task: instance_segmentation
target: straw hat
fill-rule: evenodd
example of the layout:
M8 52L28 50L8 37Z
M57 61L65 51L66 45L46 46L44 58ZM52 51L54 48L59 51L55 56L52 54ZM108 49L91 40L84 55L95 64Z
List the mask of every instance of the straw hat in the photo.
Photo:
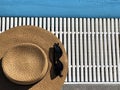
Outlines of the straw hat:
M47 31L41 28L36 27L32 26L19 26L21 27L16 27L6 31L0 34L0 54L1 62L0 73L4 73L2 74L0 74L0 90L28 90L26 89L33 90L60 90L63 84L67 74L68 65L67 56L65 52L64 47L59 40L54 35Z

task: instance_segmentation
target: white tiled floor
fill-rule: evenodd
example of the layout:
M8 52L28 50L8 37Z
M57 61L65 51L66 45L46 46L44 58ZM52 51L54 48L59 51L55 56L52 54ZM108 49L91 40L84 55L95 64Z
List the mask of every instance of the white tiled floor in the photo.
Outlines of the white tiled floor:
M65 81L66 86L65 84L64 90L67 90L66 84L79 84L78 86L82 84L120 84L120 49L120 44L119 46L120 40L120 19L118 18L55 18L29 17L0 17L0 32L3 32L8 29L13 27L25 25L32 25L36 26L41 27L51 32L59 38L64 45L65 48L68 55L69 61L69 69L67 77ZM89 90L85 88L81 90ZM73 90L80 90L78 89L70 89ZM113 90L117 90L119 89L115 89Z

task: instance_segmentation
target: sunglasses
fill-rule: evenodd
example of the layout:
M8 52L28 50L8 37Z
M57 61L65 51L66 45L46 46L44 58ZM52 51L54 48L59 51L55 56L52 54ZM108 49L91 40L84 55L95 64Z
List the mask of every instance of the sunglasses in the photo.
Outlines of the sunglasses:
M53 47L54 51L54 69L56 76L60 75L58 76L62 77L61 73L63 69L63 65L61 61L60 62L60 57L61 57L63 53L61 47L60 49L59 43L55 43Z

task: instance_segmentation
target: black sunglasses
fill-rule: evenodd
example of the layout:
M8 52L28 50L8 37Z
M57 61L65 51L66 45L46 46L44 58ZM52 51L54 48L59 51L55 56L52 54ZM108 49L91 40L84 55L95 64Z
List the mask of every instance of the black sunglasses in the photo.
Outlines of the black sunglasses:
M60 76L61 77L62 77L61 73L63 69L63 65L61 61L59 59L62 55L63 53L59 45L59 43L55 43L53 47L54 51L54 68L55 74Z

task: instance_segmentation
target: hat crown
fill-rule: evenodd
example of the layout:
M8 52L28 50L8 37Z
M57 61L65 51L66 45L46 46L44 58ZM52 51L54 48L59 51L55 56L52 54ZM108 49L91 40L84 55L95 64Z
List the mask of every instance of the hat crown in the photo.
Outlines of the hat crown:
M36 82L41 80L45 75L47 71L48 67L47 55L46 54L43 49L36 45L31 43L21 43L23 44L16 45L7 51L4 56L2 61L2 65L3 71L7 78L13 82L19 84L25 85L32 84Z

